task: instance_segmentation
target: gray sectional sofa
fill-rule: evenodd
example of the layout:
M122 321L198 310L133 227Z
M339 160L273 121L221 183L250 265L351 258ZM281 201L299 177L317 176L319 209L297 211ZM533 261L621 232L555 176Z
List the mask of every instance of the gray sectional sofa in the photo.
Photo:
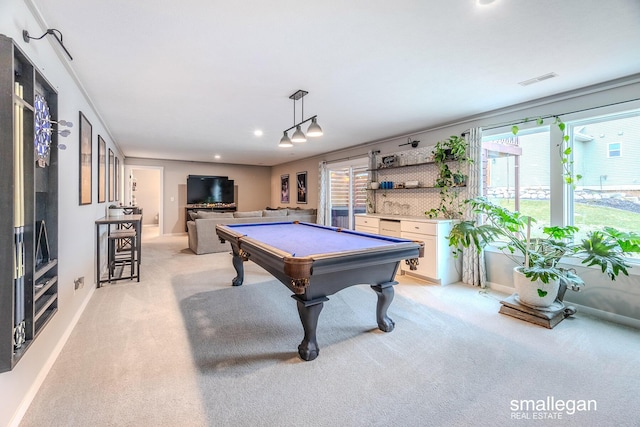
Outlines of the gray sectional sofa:
M284 222L297 221L311 223L316 223L317 217L317 213L316 209L294 209L283 208L279 209L269 209L253 211L221 213L206 211L191 212L191 217L187 224L189 248L196 254L203 254L230 251L230 246L228 242L221 243L216 233L215 228L216 224L258 223L273 222Z

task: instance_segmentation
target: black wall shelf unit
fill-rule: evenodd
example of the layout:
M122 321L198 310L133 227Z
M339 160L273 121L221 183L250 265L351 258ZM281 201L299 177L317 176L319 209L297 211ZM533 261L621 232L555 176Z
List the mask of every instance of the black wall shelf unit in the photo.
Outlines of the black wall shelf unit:
M48 164L38 163L34 142L35 130L36 94L47 103L51 122L57 122L58 95L52 86L11 38L0 34L0 246L4 252L0 259L0 372L11 370L58 310L58 174L57 135L55 131L51 131L51 147Z

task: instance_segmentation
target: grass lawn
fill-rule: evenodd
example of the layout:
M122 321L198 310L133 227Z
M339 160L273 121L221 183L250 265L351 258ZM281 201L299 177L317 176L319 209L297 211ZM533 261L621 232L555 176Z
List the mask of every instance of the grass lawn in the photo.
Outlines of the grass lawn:
M601 229L606 226L613 227L621 231L629 231L640 232L640 214L615 208L588 205L577 203L574 205L575 211L575 224L580 230L578 236L582 235L591 230ZM548 200L520 200L520 213L531 216L537 220L536 226L540 231L537 232L532 229L532 235L536 236L540 236L542 227L549 225L550 209ZM493 202L511 210L514 209L514 199L492 199Z

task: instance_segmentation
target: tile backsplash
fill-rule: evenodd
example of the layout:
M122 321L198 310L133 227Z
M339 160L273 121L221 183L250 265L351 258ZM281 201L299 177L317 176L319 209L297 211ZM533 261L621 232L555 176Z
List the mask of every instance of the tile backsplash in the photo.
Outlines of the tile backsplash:
M383 155L377 154L372 166L375 170L370 171L370 181L383 182L391 182L395 185L404 183L408 181L418 181L419 188L381 189L369 191L369 198L375 197L375 213L390 214L399 214L413 216L424 216L426 211L439 206L440 200L440 188L433 188L438 175L438 167L432 160L431 153L434 147L429 146ZM396 163L390 167L383 167L383 157L395 156ZM462 199L466 198L466 194L461 194ZM464 188L457 191L466 191Z

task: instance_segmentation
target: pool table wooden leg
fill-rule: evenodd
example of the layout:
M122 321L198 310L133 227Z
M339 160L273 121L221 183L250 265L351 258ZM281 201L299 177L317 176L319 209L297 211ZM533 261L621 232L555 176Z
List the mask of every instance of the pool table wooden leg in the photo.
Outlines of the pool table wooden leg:
M240 251L233 247L232 249L233 255L232 262L233 266L236 271L237 275L232 281L232 286L240 286L243 284L244 276L244 261L246 258L241 255Z
M393 320L387 316L387 310L394 298L394 291L393 286L398 282L391 282L379 285L372 285L371 287L376 293L378 297L376 315L379 329L385 332L389 332L393 331L395 324Z
M323 308L323 303L329 299L325 297L309 301L305 301L300 299L294 295L294 299L296 299L299 314L304 330L304 338L298 348L298 353L301 358L306 361L314 360L319 354L319 348L316 337L317 324L320 313Z

